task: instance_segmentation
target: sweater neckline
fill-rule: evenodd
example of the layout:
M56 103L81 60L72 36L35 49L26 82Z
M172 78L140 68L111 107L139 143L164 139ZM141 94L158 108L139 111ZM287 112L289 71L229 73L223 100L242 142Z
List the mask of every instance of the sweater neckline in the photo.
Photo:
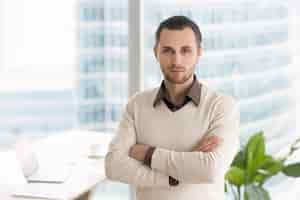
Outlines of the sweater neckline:
M161 105L164 107L162 108L168 111L165 111L169 114L167 115L175 116L173 115L179 114L185 112L186 109L188 109L188 107L193 106L197 106L195 105L190 105L193 104L192 101L190 101L187 103L182 107L178 110L174 111L170 110L164 101L160 102L164 105Z

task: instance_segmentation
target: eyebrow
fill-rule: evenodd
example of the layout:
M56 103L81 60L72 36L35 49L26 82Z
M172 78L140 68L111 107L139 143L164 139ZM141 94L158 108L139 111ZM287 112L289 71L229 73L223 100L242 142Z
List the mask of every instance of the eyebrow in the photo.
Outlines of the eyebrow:
M161 48L166 49L174 49L170 46L164 46ZM191 46L187 45L183 46L180 48L193 48Z
M191 49L193 47L189 46L184 46L181 48Z
M168 46L164 46L161 48L166 49L174 49L172 47Z

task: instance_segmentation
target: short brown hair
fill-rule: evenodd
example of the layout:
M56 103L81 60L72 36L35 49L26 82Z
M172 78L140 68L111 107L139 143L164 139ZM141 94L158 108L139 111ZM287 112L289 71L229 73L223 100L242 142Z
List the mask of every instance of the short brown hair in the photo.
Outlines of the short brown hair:
M182 30L187 27L192 29L196 37L198 47L200 48L201 46L202 39L202 35L200 30L197 24L190 19L184 16L173 16L171 17L170 17L161 22L156 32L155 36L156 42L155 40L155 45L156 47L158 43L160 38L160 35L163 29L176 30Z

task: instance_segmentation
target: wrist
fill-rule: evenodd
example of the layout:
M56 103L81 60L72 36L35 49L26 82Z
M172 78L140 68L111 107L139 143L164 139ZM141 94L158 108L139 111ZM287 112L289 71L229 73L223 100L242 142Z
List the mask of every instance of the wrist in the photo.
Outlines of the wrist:
M155 147L149 147L146 152L145 155L145 157L143 163L147 166L151 168L151 166L152 156L155 150Z

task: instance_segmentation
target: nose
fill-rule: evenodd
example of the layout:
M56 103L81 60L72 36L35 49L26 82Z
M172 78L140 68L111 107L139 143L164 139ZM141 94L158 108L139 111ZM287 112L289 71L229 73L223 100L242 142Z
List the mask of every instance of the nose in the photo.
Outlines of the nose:
M181 66L182 62L182 55L181 57L180 53L174 53L172 57L172 64L176 66Z

